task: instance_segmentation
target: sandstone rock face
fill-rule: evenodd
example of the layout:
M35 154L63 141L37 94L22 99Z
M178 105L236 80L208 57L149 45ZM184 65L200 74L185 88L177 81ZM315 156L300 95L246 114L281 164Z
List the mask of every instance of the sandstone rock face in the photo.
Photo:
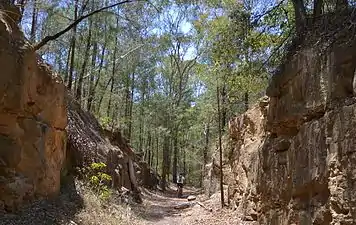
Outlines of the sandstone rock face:
M306 44L295 54L288 59L280 73L274 76L267 92L270 98L268 105L265 100L242 115L230 121L229 128L233 145L229 167L233 178L225 179L229 186L229 196L232 204L242 212L245 220L252 220L259 224L283 225L296 224L316 224L320 225L333 224L356 224L356 101L354 93L354 80L356 64L356 43L354 39L347 41L337 41L321 52L318 48Z
M24 40L23 36L15 24L19 19L10 15L17 15L15 9L9 6L6 1L1 1L0 10L6 10L10 16L5 17L0 20L0 66L1 70L0 83L0 94L1 98L0 105L0 209L13 210L23 203L34 198L51 196L56 194L60 187L60 173L65 156L65 149L66 137L65 128L67 124L65 94L65 88L58 77L50 71L48 67L40 61Z

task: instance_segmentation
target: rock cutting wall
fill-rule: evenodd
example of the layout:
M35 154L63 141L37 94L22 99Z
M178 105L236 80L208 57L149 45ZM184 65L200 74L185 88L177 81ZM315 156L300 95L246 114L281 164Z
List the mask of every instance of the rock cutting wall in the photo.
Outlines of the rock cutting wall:
M339 224L347 225L356 224L356 95L355 91L356 45L354 35L350 36L350 30L340 29L334 32L333 39L323 38L305 41L288 57L278 73L274 76L267 92L269 99L265 99L244 114L231 120L229 126L232 145L230 164L231 174L228 174L225 180L228 184L231 204L242 212L245 220L253 221L257 224L283 225L296 224L310 225ZM227 179L232 174L233 178Z
M59 192L60 184L60 173L65 156L65 147L66 137L65 128L67 124L66 114L65 89L60 80L45 64L40 61L25 40L17 25L19 12L8 4L9 1L0 1L0 10L8 15L1 14L0 27L0 129L0 210L13 210L25 202L35 198L52 196Z

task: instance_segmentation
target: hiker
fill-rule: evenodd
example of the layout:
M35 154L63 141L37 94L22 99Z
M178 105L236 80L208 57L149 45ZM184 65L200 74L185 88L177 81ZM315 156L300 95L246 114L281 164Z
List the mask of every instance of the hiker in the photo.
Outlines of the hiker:
M185 178L184 179L183 173L180 173L178 177L177 178L178 195L178 197L182 197L183 191L184 182Z

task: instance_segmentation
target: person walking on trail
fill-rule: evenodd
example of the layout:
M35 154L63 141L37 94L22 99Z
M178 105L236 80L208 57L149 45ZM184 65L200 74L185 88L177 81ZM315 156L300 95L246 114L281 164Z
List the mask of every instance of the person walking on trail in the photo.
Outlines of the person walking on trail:
M185 179L182 173L180 173L177 179L178 195L178 197L182 197L183 191L184 181Z

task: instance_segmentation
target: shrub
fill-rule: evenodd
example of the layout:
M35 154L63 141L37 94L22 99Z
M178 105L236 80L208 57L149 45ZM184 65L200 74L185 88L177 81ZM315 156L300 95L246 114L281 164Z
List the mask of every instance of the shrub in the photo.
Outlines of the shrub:
M112 192L108 185L109 185L112 180L112 177L106 173L105 174L106 164L101 162L99 163L93 163L88 167L83 170L82 169L82 173L86 179L88 181L89 185L95 193L99 195L99 197L103 200L108 200L112 194Z

